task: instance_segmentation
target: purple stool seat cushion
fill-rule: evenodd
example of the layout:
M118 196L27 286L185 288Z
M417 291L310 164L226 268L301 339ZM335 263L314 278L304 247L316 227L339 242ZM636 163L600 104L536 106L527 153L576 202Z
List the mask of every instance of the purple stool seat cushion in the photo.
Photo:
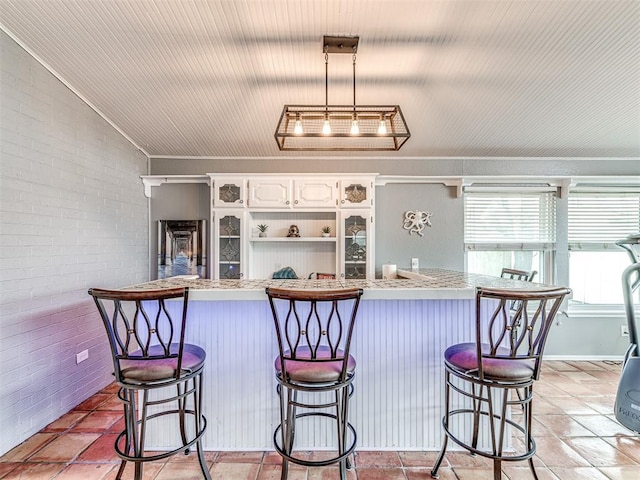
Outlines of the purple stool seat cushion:
M483 358L482 362L484 377L490 380L501 381L516 382L527 381L531 379L534 373L534 360L530 359L504 358ZM445 361L449 367L466 374L478 377L478 369L477 348L476 343L460 343L447 348L444 354ZM509 351L507 348L499 347L496 355L500 355L509 356ZM486 344L482 344L482 352L488 352L490 347Z
M298 382L309 383L323 383L334 382L338 380L341 373L343 360L311 361L285 359L286 371L290 380ZM296 353L296 359L309 359L311 355L310 349L306 346L297 348ZM316 357L320 359L327 359L331 358L330 349L325 346L319 346ZM349 355L347 366L347 371L351 374L355 371L356 361L354 357ZM276 357L274 364L277 373L282 373L282 366L280 357ZM290 352L286 351L284 356L289 356ZM344 354L338 350L338 355Z
M125 381L129 380L135 382L148 382L168 380L175 376L177 365L177 358L169 358L165 359L125 360L120 360L121 375ZM199 346L185 343L184 348L182 362L182 370L189 372L197 370L203 366L206 356L206 352ZM149 355L163 355L165 350L159 345L154 345L149 348ZM179 346L178 344L171 344L171 353L177 353ZM140 356L141 351L131 353L130 357Z

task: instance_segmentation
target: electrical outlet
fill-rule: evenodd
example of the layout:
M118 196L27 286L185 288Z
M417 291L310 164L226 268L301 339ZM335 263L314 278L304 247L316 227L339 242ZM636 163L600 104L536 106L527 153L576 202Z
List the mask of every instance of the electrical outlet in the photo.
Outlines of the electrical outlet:
M78 364L84 361L89 358L89 353L88 349L86 349L76 355L76 363Z
M630 336L629 335L629 330L627 325L622 325L621 328L621 336L626 337Z
M411 270L414 271L418 271L419 269L419 259L417 258L412 258L411 261Z

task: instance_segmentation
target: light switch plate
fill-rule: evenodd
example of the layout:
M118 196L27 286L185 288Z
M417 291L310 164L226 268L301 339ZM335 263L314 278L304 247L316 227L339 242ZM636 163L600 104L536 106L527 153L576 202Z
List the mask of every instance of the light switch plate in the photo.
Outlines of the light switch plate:
M419 259L417 258L412 258L411 261L411 270L414 271L418 271L419 269Z

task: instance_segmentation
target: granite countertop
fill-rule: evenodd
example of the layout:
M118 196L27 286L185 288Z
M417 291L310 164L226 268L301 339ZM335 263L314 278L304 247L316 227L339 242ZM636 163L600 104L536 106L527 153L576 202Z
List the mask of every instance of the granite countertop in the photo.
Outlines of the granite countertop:
M363 299L473 299L475 295L475 288L480 286L497 288L532 289L544 286L537 283L506 279L492 276L467 273L441 269L421 269L417 272L398 270L399 275L410 273L412 278L361 280L350 280L346 279L330 280L301 279L295 280L267 279L243 280L225 280L195 279L191 277L176 277L152 281L126 287L127 290L143 290L173 287L189 287L191 300L263 300L265 287L281 287L301 289L336 289L348 287L355 287L364 289Z

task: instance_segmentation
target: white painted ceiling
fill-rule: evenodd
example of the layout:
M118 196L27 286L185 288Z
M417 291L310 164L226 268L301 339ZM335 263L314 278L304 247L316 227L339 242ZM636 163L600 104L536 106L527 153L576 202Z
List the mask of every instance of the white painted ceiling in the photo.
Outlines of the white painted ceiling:
M406 157L640 157L640 0L293 0L0 0L0 26L150 156L260 157L301 156L296 152L280 152L273 136L283 104L324 104L324 72L323 35L360 35L356 76L358 104L400 104L412 135L400 152L369 153L365 156ZM351 55L329 56L329 104L351 103ZM350 155L324 152L308 156Z

